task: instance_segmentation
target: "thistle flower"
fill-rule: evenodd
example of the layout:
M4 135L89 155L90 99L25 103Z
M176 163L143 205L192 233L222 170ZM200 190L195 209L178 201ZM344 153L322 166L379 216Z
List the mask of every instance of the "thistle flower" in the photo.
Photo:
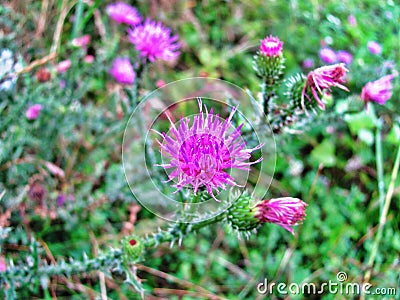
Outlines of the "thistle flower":
M213 115L213 109L207 110L203 114L203 106L201 100L198 101L200 113L194 117L193 124L189 125L190 121L188 117L180 119L180 123L178 129L170 119L171 125L170 129L172 136L163 133L159 133L163 138L163 142L158 141L160 148L161 155L168 160L165 164L159 165L165 169L172 169L169 175L169 181L177 180L173 187L177 188L176 192L185 187L192 186L195 194L200 189L205 188L210 196L217 200L214 193L219 194L219 189L226 189L226 185L233 186L238 186L234 179L226 172L231 169L249 170L249 166L259 162L263 159L261 158L253 162L246 162L250 158L252 152L262 147L262 144L252 149L246 149L245 144L241 138L241 129L243 124L233 130L233 132L228 131L229 127L233 126L231 119L238 108L234 108L229 116L225 121L221 121L218 115Z
M91 36L88 34L82 36L81 37L75 38L72 40L72 44L74 47L85 48L91 41Z
M178 57L180 45L177 35L171 36L171 30L163 25L161 22L156 22L148 19L142 24L137 26L132 29L128 29L129 41L134 44L136 49L140 54L140 56L147 58L152 62L158 59L169 61Z
M324 47L326 48L322 48L319 52L319 55L321 59L324 63L329 63L327 64L335 63L337 60L337 56L334 50L328 47Z
M395 75L391 74L392 75L387 75L373 82L369 82L363 87L361 95L362 100L364 101L367 106L368 101L373 101L379 104L384 105L386 101L390 99L392 95L392 81Z
M271 35L262 40L261 39L261 44L257 53L254 57L253 63L253 67L259 77L263 78L263 83L270 87L276 85L278 81L282 79L284 67L283 46L283 42L277 37Z
M61 74L66 72L71 66L72 63L70 59L66 59L68 60L61 61L61 62L57 64L56 68L57 72Z
M287 230L293 234L293 227L301 223L304 219L306 215L305 210L307 204L301 200L296 198L286 197L282 197L284 198L279 198L267 200L264 200L258 203L255 208L255 215L258 220L262 223L274 223L282 227Z
M115 2L117 3L109 4L106 8L106 12L110 17L112 19L116 22L119 23L123 23L134 26L139 24L142 20L142 18L135 7L123 2Z
M305 96L311 101L310 97L307 93L307 89L310 88L312 95L317 102L321 109L325 110L325 106L317 93L323 95L323 90L325 89L329 91L331 90L331 87L337 87L342 89L346 91L350 91L345 86L340 83L345 83L344 78L347 71L343 63L326 66L321 67L310 72L307 77L306 83L303 88L302 93L302 97L301 99L303 110L305 106L304 101Z
M342 50L341 50L337 52L337 59L341 62L347 64L345 65L350 65L352 63L353 57L349 52Z
M136 75L130 62L129 58L125 57L124 58L120 57L117 57L114 61L112 67L109 72L115 79L117 81L123 84L131 84L134 82Z
M266 56L273 57L282 55L283 49L283 42L278 39L280 38L271 35L267 37L263 40L261 40L261 45L259 49L260 53L261 54Z
M26 118L29 120L33 120L37 118L40 112L43 108L44 107L40 104L34 104L27 109L26 114Z
M382 50L382 46L378 43L374 41L369 41L367 45L368 50L372 53L372 54L377 55L381 54Z
M348 17L348 21L350 25L354 27L357 26L357 21L355 16L353 15L349 15Z
M304 60L303 63L303 67L307 69L312 68L314 67L314 63L313 59L309 58L308 58Z

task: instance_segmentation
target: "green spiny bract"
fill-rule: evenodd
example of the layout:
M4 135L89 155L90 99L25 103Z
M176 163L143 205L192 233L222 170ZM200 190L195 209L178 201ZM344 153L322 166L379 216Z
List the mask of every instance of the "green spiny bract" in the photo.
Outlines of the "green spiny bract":
M253 67L257 75L264 80L264 83L268 86L272 86L278 83L282 78L284 73L283 71L285 67L284 62L285 60L282 55L272 57L263 55L258 52L254 57L253 62Z
M249 232L255 229L259 226L260 222L255 216L255 211L251 206L252 198L249 194L243 193L230 207L227 212L227 218L228 222L232 229L241 232Z

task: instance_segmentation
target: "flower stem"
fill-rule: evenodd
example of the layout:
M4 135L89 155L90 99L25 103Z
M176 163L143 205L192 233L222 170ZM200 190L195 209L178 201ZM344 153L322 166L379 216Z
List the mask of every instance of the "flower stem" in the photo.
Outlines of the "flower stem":
M375 238L371 253L369 258L367 267L368 267L367 271L364 278L364 283L368 283L371 277L371 273L380 242L382 238L384 225L385 225L387 216L389 209L394 190L395 183L398 174L400 161L400 144L399 146L397 154L392 172L390 185L389 185L384 204L383 209L381 212L378 230ZM365 299L363 294L361 299Z
M379 120L377 125L375 137L375 144L376 164L377 172L378 184L379 202L380 208L380 212L382 213L385 197L385 186L384 182L383 165L382 145L381 134L381 121Z

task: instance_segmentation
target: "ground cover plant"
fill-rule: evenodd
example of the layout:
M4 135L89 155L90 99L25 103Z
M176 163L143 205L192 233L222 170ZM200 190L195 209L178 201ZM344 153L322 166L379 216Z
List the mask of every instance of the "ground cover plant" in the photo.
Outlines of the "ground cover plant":
M0 8L0 289L6 299L142 299L258 299L263 298L394 299L400 295L400 269L399 186L400 142L398 53L400 8L394 1L155 1L96 1L45 0L41 1L6 1Z

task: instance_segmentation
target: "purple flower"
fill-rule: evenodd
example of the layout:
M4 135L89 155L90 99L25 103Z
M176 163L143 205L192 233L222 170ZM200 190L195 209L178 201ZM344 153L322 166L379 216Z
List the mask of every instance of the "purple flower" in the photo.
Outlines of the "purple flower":
M382 50L382 46L378 43L374 41L369 41L367 45L368 50L372 53L372 54L377 55L381 54Z
M136 75L134 71L133 67L130 62L129 58L125 57L124 58L120 57L117 57L114 61L112 67L109 72L115 79L117 81L123 84L131 84L134 82Z
M266 56L273 57L282 55L283 49L283 42L278 39L280 38L271 35L267 37L263 40L261 40L261 45L259 49L259 50L261 54Z
M354 27L357 26L357 21L354 15L349 15L348 17L348 21L350 25Z
M117 3L109 4L106 8L106 12L110 17L112 19L116 22L119 23L123 23L134 26L139 24L142 20L142 18L135 7L123 2L115 2Z
M337 59L341 62L346 64L349 65L352 63L353 57L349 52L342 50L341 50L337 52Z
M199 114L194 116L193 125L189 125L190 121L189 117L181 118L178 128L171 121L170 136L165 133L159 133L163 138L163 142L159 141L161 156L168 161L159 166L165 169L173 169L169 174L169 181L177 180L173 187L177 188L177 192L183 188L192 185L195 194L199 189L204 187L213 198L218 201L215 197L214 191L219 195L219 189L226 189L226 185L233 186L238 186L234 179L226 172L232 169L249 170L249 166L263 160L261 158L253 162L246 162L250 158L252 152L262 147L262 144L252 149L246 149L244 141L241 138L241 129L243 124L233 129L232 118L237 108L234 108L228 118L224 121L220 120L219 116L213 114L213 109L208 112L207 108L204 114L201 100L198 100L200 110Z
M334 50L328 47L327 47L320 49L319 54L319 55L321 59L324 63L328 63L329 64L337 62L337 58L336 54Z
M287 230L293 234L294 233L293 226L295 226L302 222L306 216L305 211L307 204L301 200L296 198L286 197L282 197L284 198L279 198L267 200L264 200L257 204L255 208L256 213L255 215L258 220L262 223L274 223L282 227Z
M43 108L44 107L40 104L36 104L29 107L26 112L26 118L29 120L33 120L37 118L40 112Z
M313 59L308 58L304 60L303 63L303 67L307 69L314 67L314 63Z
M82 36L81 37L75 38L72 40L72 44L74 47L85 48L91 41L91 36L88 34Z
M147 58L152 62L158 59L167 61L172 60L178 57L180 45L177 35L171 36L171 30L163 25L161 22L156 22L148 19L142 24L137 26L132 29L128 29L129 38L130 42L134 44L136 49L140 54L140 56Z
M302 91L302 105L304 109L304 95L311 100L307 94L307 88L310 88L314 98L317 102L321 109L326 109L324 104L319 97L318 93L323 95L323 90L327 89L329 92L331 87L338 87L344 90L348 91L348 89L340 83L344 83L344 77L347 71L343 63L335 64L336 65L324 66L316 69L308 74L306 83Z
M66 72L71 66L72 63L70 59L66 59L68 60L61 61L56 67L57 72L61 74Z
M391 74L383 77L373 82L369 82L363 87L361 95L362 100L363 100L367 106L368 101L373 101L382 105L386 104L386 101L390 99L392 95L392 81L395 75Z

